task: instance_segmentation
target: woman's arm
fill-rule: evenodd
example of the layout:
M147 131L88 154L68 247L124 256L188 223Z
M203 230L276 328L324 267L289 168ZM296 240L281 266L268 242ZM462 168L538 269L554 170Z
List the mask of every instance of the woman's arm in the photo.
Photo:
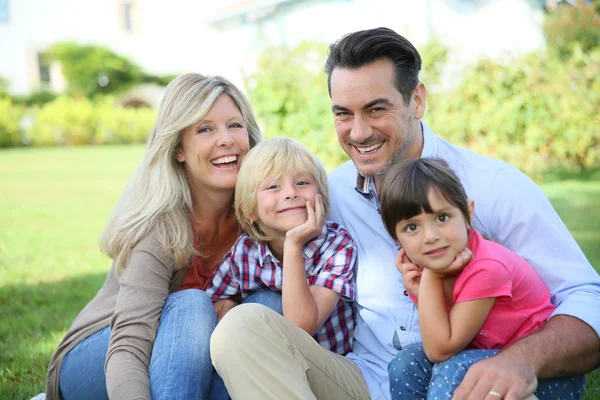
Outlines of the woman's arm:
M105 364L107 390L110 398L118 399L133 398L151 399L148 368L159 320L169 289L174 269L173 265L160 249L158 241L149 236L141 241L133 250L127 265L119 278L120 287L113 316L111 320L111 335Z
M470 343L480 330L494 305L495 298L487 298L456 303L448 313L446 308L444 294L443 279L435 275L433 271L425 269L421 277L419 292L419 322L423 340L423 344L426 355L432 362L441 362L449 358L462 350Z

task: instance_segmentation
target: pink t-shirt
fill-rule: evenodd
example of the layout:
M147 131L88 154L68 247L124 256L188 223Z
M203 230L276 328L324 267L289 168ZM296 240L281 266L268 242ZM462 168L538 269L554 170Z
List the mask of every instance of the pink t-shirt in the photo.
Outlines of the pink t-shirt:
M454 303L486 298L496 297L496 300L485 322L480 331L470 344L468 348L491 349L501 349L539 329L555 309L550 300L550 294L548 289L532 267L522 258L512 251L492 241L484 239L474 228L469 231L469 246L474 256L455 281L453 296Z

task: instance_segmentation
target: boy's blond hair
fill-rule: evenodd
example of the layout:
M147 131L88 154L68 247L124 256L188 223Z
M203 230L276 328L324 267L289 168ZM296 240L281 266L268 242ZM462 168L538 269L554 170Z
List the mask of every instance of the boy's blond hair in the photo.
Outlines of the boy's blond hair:
M235 192L234 208L236 216L243 230L260 243L265 243L273 240L266 235L257 218L257 193L259 185L268 177L279 178L288 171L304 173L309 172L316 181L318 193L321 194L325 215L329 214L329 192L327 174L319 159L304 145L296 140L288 138L272 138L262 142L249 151L243 161L238 174Z

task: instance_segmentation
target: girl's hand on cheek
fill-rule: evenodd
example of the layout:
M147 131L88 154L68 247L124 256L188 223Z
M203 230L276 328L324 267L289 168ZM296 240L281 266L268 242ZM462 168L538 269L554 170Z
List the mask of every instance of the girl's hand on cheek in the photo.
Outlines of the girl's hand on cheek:
M411 262L412 261L408 258L404 249L400 249L396 258L396 266L402 275L404 285L406 289L410 294L416 298L418 298L418 294L421 277L423 269L419 266Z
M458 275L463 269L470 261L473 255L472 251L467 247L466 247L458 253L452 263L447 267L437 273L441 278Z

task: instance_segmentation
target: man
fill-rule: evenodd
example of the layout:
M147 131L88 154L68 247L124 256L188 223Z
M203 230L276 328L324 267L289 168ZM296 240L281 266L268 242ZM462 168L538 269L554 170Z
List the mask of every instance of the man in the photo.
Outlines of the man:
M417 313L403 286L401 277L394 266L397 248L379 219L377 194L381 177L390 165L400 159L433 156L445 159L459 176L469 196L479 207L473 226L530 261L549 289L557 309L543 329L511 346L496 356L479 362L472 367L455 393L455 399L522 399L533 393L538 379L579 375L596 367L600 362L600 280L540 189L524 175L509 165L452 145L439 138L421 121L426 107L426 88L418 79L421 62L418 52L405 38L386 28L350 33L331 46L326 68L336 130L340 144L352 160L331 173L331 218L349 229L358 246L357 300L358 316L353 352L344 357L326 351L284 318L259 306L237 306L225 317L213 335L211 346L213 364L224 379L232 398L271 399L390 399L387 364L399 349L420 341Z

